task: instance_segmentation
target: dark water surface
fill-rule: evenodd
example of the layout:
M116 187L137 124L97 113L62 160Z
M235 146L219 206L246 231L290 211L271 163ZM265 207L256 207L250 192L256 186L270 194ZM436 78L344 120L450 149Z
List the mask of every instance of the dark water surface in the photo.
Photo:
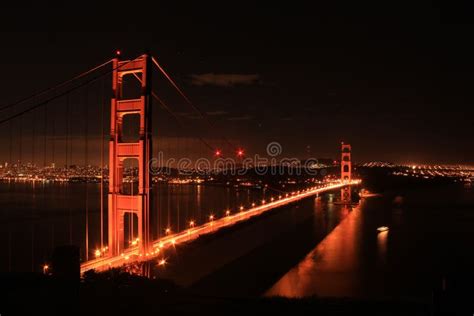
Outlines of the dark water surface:
M68 244L79 245L81 249L81 258L86 259L85 245L86 241L86 222L90 223L88 227L89 258L94 258L94 250L101 247L100 185L96 183L72 183L68 184L48 183L0 182L0 271L41 271L41 267L48 260L55 246ZM276 194L269 191L205 185L179 185L155 184L152 193L151 228L154 239L164 235L168 227L174 232L185 230L192 219L198 225L208 220L209 215L222 216L228 208L234 212L242 205L246 206ZM106 244L107 208L107 197L105 193L104 198L104 244Z
M474 253L474 189L455 185L418 185L409 189L386 191L382 196L363 199L360 204L352 208L334 204L340 192L327 193L318 198L309 198L276 210L188 245L181 245L165 254L167 266L152 265L151 275L167 278L199 294L223 297L268 296L302 297L315 296L325 297L392 298L430 302L435 288L448 287L455 281L473 275ZM84 184L50 184L38 186L22 183L0 183L0 271L21 271L38 270L49 255L54 246L71 242L84 246L86 200L88 203L89 239L90 249L100 245L99 185L89 183L87 197ZM264 192L213 186L175 185L155 186L152 215L154 238L164 234L166 226L176 231L185 229L189 219L204 223L210 214L222 215L228 207L235 210L242 204L247 205L262 198ZM376 230L381 226L389 226L389 231L381 234Z
M474 261L474 190L458 186L442 186L440 187L427 187L387 193L383 196L366 199L325 239L308 253L306 257L288 271L264 293L268 296L303 297L309 296L371 298L393 298L428 302L432 299L433 289L438 289L460 281L473 275L472 268ZM378 226L388 226L390 231L382 233L377 232Z
M197 245L190 245L176 249L176 255L167 254L170 260L169 266L155 269L155 275L168 278L201 294L222 297L284 296L289 297L348 297L362 299L391 299L429 303L433 300L433 289L439 289L474 275L471 270L474 263L474 193L472 189L451 185L437 186L420 186L405 190L387 191L382 196L363 199L359 205L350 209L334 204L331 199L338 197L338 193L324 195L319 199L309 198L266 215ZM381 226L389 226L389 231L380 234L377 230Z
M180 245L174 250L172 249L161 255L169 261L165 267L154 265L152 269L152 276L170 279L176 283L202 295L225 297L254 297L260 295L286 272L300 260L333 229L337 226L341 219L349 214L350 209L333 203L338 195L338 191L322 195L318 198L310 197L293 204L279 208L245 222L217 232L214 236L208 236L187 245Z

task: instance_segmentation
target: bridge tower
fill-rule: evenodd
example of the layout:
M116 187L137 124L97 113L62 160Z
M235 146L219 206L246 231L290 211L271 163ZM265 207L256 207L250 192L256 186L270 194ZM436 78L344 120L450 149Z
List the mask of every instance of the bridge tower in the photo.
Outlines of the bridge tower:
M351 144L345 144L342 141L341 146L341 180L343 183L347 183L351 181L351 173L352 169L351 160ZM345 203L351 203L351 191L350 186L346 186L341 189L341 201Z
M151 87L151 56L145 54L134 60L130 61L120 61L117 57L113 61L113 68L110 131L109 152L109 182L108 205L108 234L109 256L121 255L125 247L124 233L125 214L131 215L132 220L136 215L138 222L138 243L141 253L147 253L150 247L149 209L150 205L150 175L148 165L151 151L151 101L150 97ZM124 182L124 163L126 159L134 160L138 168L138 185L137 192L127 192ZM124 119L130 119L129 115L134 115L139 124L137 139L129 140L123 135ZM129 89L130 80L123 81L125 76L132 76L140 82L140 92L133 98L124 98L124 89Z

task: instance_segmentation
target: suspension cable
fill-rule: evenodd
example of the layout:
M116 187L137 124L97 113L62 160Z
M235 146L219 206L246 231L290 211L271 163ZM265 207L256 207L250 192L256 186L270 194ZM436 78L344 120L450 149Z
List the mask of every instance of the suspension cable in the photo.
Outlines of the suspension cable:
M41 96L51 91L54 91L63 87L71 83L76 80L80 79L101 68L105 66L113 61L113 59L111 59L99 65L72 78L68 80L62 82L54 86L38 92L9 104L0 107L0 112L4 110L12 107L26 102L34 98L36 98Z
M98 75L93 77L90 79L64 91L48 99L34 105L24 110L5 118L0 121L0 125L22 115L23 115L39 107L43 106L49 102L65 95L71 92L87 85L116 70L134 61L139 57L128 61L118 66Z
M152 96L168 113L177 121L178 125L182 128L187 128L186 125L171 109L156 93L152 91ZM209 143L205 141L202 137L198 136L197 138L208 148L212 151L214 151L214 149Z
M203 117L206 115L191 102L191 101L177 85L175 82L158 62L153 56L152 60L155 65L171 84L178 92L190 106L194 108L197 113Z
M180 127L184 129L187 129L187 125L180 119L178 115L176 115L170 107L153 91L151 91L152 97L170 114L177 122ZM208 148L209 148L211 152L214 152L215 148L214 148L207 142L202 137L198 136L197 138ZM141 79L134 73L135 78L141 83Z
M158 69L183 98L199 115L202 118L206 121L211 128L214 128L214 124L209 120L208 116L193 103L191 101L182 90L171 77L158 62L157 59L155 59L152 55L152 60L154 64ZM227 144L232 148L236 148L228 139L224 138Z

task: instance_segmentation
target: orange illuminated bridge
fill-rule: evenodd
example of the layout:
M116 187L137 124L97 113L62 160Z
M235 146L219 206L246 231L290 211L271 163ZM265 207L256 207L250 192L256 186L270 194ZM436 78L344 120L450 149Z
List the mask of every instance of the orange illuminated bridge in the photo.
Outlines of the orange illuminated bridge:
M132 247L128 248L118 255L114 256L108 255L108 248L96 251L97 258L83 263L81 266L81 273L93 269L102 270L123 265L128 263L159 258L158 263L162 265L165 264L165 259L160 258L161 253L167 248L176 246L178 244L187 243L196 239L200 236L213 233L220 229L249 219L271 210L300 200L305 198L329 191L343 188L359 184L361 180L352 180L350 181L341 181L331 182L326 184L284 194L278 196L269 200L262 200L259 205L254 205L249 208L240 207L238 212L232 213L228 210L223 218L218 218L214 215L209 215L209 221L203 225L197 226L194 221L189 221L189 227L187 230L174 234L168 231L166 236L152 242L149 252L141 252L143 248L139 246L141 241L139 238L132 242ZM105 255L101 258L102 253Z

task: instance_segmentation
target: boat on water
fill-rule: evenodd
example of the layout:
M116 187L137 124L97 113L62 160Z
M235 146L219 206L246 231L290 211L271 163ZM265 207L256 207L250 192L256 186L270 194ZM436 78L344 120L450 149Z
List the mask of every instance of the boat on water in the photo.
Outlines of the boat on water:
M362 189L359 193L359 197L362 198L366 198L370 197L381 196L381 194L377 193L373 193L365 189Z

